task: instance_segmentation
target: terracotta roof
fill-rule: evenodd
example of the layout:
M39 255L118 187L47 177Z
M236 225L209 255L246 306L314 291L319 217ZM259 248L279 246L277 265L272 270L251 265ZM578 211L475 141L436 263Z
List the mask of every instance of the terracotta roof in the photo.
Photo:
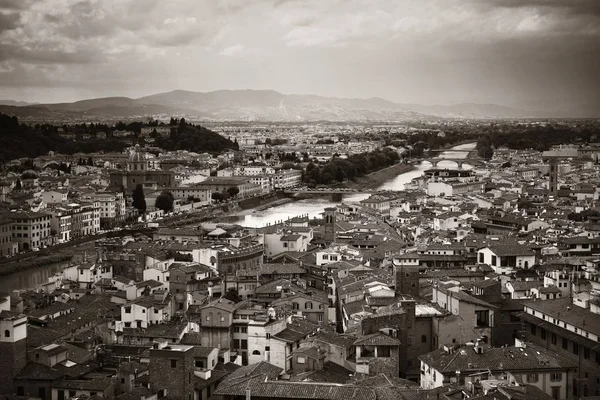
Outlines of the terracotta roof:
M65 375L61 373L50 368L43 364L31 362L28 362L24 368L16 375L14 379L23 380L54 380L62 378Z
M573 304L570 298L566 297L564 298L539 301L529 301L524 303L524 305L536 311L547 315L553 318L557 318L580 329L599 335L600 335L600 315L591 312L590 310L582 308Z
M384 334L380 332L375 333L371 334L358 338L354 343L354 345L379 346L400 346L401 342L397 339Z
M251 396L261 398L265 397L272 398L306 399L327 400L346 400L351 399L372 400L376 400L376 393L372 388L328 383L275 381L266 380L256 377L240 383L232 385L217 388L216 395L222 395L245 396L246 392L246 388L250 388Z
M524 371L563 370L569 368L575 368L575 364L567 361L556 354L527 342L526 348L510 347L492 348L486 347L481 354L474 351L473 347L465 346L450 353L442 348L418 357L424 363L442 373L454 374L458 370L466 374L482 370L501 371Z

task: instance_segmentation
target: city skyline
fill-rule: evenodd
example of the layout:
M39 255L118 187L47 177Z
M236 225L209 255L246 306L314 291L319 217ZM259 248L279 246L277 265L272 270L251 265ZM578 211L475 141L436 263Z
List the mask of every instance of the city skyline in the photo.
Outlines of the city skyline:
M224 89L267 89L287 93L360 98L380 97L394 102L425 104L492 103L521 109L571 112L597 109L600 105L600 80L595 76L600 64L600 10L593 1L500 0L492 3L474 0L432 1L417 5L408 1L306 1L282 0L246 1L183 1L164 3L156 1L24 1L2 0L0 7L0 99L46 103L76 101L81 99L113 96L139 97L177 89L205 92Z

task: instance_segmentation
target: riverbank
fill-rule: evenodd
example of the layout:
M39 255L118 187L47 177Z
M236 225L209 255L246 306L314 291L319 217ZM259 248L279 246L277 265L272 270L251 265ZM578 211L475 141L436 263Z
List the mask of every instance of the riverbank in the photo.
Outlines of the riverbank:
M70 261L73 257L73 252L58 254L39 257L38 258L20 261L17 261L0 266L0 276L5 276L13 274L13 273L25 271L41 267L48 265L52 265L63 262Z
M376 189L385 183L401 174L412 171L416 169L413 165L409 164L398 163L389 167L371 173L362 177L360 177L353 181L346 181L341 186L346 188L359 189Z

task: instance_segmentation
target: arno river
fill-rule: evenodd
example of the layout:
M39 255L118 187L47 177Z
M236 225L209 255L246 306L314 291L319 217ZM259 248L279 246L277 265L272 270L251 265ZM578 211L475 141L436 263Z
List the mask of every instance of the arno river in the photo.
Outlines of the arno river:
M260 211L251 212L232 221L243 226L254 227L261 227L274 224L296 216L307 215L311 218L318 218L325 208L333 206L341 203L335 203L325 198L312 199L302 200L273 207ZM426 170L432 167L428 162L423 162L414 169L414 170L400 174L394 177L390 177L388 181L384 182L378 189L399 191L404 189L404 184L409 182L413 179L421 176ZM463 159L467 157L469 151L475 148L476 143L469 143L453 147L452 150L468 150L463 153L454 151L440 154L440 158L450 159ZM343 196L343 203L357 202L370 196L368 194L349 194ZM450 161L441 161L437 166L441 168L447 167L448 169L457 165ZM464 168L470 168L466 164Z
M251 212L236 219L230 220L231 222L250 227L261 227L283 221L296 216L307 215L311 218L318 218L326 207L334 206L338 204L324 198L302 200L273 207L260 211ZM9 292L13 290L30 289L37 287L62 270L68 263L60 263L45 266L0 277L0 292ZM413 170L391 177L378 188L386 190L404 190L404 184L422 175L426 169L431 168L429 163L423 162ZM453 159L462 159L467 157L468 151L474 149L476 143L469 143L453 147L452 150L467 150L463 153L457 152L440 153L440 158ZM347 194L342 201L346 203L357 202L368 197L368 194ZM455 163L442 161L437 167L455 167Z

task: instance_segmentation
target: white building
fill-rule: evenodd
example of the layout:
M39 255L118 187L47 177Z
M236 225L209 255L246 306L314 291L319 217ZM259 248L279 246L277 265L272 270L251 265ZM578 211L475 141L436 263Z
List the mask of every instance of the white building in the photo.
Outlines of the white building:
M534 252L528 246L513 244L515 245L491 245L481 249L478 252L478 264L489 264L497 274L506 275L511 273L516 269L526 269L530 268L534 265L536 260Z

